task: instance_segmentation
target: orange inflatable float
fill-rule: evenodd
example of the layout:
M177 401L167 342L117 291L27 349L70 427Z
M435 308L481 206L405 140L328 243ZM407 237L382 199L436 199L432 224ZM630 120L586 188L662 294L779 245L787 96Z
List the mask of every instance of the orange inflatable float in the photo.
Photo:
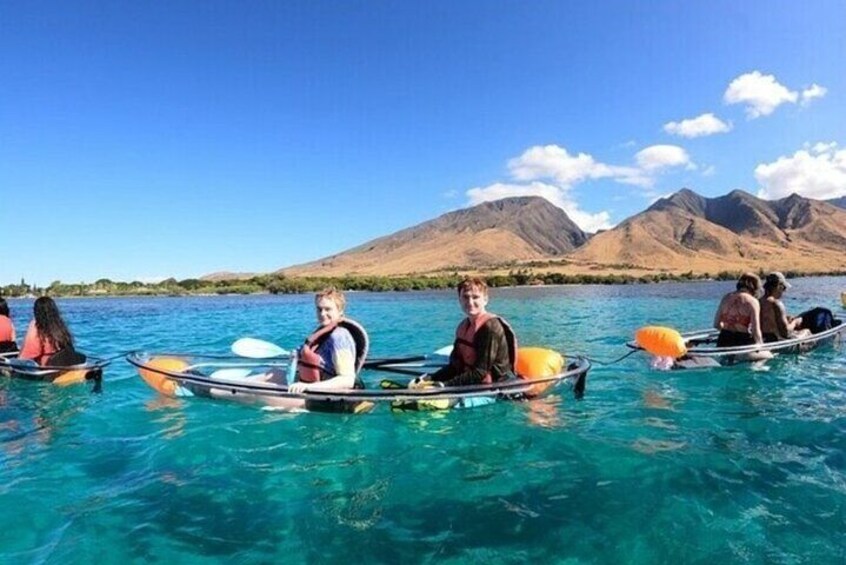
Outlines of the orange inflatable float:
M168 396L176 396L176 391L179 385L165 374L158 371L177 373L181 373L188 367L188 363L181 359L166 357L152 359L146 364L146 368L139 368L138 371L140 375L152 388L161 393Z
M516 371L518 376L526 380L534 380L552 377L561 373L565 364L564 356L553 350L537 347L523 347L518 349L516 363ZM526 394L529 398L538 396L548 389L554 382L547 382L533 386Z
M635 338L637 345L651 354L662 357L670 357L674 359L682 356L688 351L684 340L679 332L671 328L659 326L647 326L636 331Z

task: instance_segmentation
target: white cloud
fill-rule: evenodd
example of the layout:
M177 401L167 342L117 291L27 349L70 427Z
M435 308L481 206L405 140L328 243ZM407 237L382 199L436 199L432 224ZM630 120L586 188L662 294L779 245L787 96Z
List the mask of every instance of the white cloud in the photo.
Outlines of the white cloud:
M742 75L734 79L729 85L724 94L724 101L728 104L746 104L745 110L749 120L771 114L777 107L784 103L796 103L799 95L795 91L791 91L783 85L777 82L773 75L764 75L757 70Z
M458 195L458 191L453 189L452 189L445 192L444 192L443 196L448 199L450 199L454 198Z
M577 203L573 201L565 188L541 182L532 182L528 184L495 183L485 187L473 188L467 191L468 205L474 205L484 202L519 196L541 196L556 206L564 210L571 219L583 230L589 232L594 232L600 229L607 229L614 226L610 221L610 214L605 211L593 214L581 210Z
M810 144L805 144L805 148L810 147L813 152L817 154L826 153L835 150L837 146L837 142L822 143L824 142L818 142L811 147Z
M466 193L469 205L515 196L541 196L563 209L580 228L589 232L612 227L608 211L589 213L582 210L569 193L574 185L589 180L606 178L618 183L649 189L654 185L656 176L674 167L696 168L685 151L680 147L669 145L658 145L646 148L635 155L636 166L622 166L603 163L586 153L572 154L562 147L556 145L532 146L519 156L508 161L508 168L512 182L500 182L470 189Z
M683 166L687 168L695 168L687 153L683 148L672 145L653 145L640 151L635 155L635 159L639 167L644 171L648 173L652 173L669 168Z
M701 172L702 176L708 177L713 176L716 172L716 167L713 165L708 165Z
M724 122L718 118L712 113L705 113L695 118L689 119L685 119L679 122L669 122L663 126L664 131L670 134L677 135L688 138L692 138L727 132L733 128L730 122Z
M756 179L762 188L758 192L759 197L769 199L783 198L793 193L816 199L828 199L846 196L846 149L837 150L834 143L816 143L811 150L805 149L798 151L791 156L780 156L775 162L758 164L754 172Z
M656 195L658 194L653 194L650 196L649 205L650 206L654 204L659 200L669 198L675 194L676 193L663 193L665 194Z
M569 154L566 149L556 145L534 146L528 149L519 157L509 160L508 167L514 180L525 181L547 179L555 180L561 185L567 187L590 178L594 179L612 176L613 172L608 166L597 162L589 154L581 153L575 156Z
M824 97L827 93L827 88L816 84L812 84L812 86L803 90L801 94L801 104L806 107L813 99L820 98Z

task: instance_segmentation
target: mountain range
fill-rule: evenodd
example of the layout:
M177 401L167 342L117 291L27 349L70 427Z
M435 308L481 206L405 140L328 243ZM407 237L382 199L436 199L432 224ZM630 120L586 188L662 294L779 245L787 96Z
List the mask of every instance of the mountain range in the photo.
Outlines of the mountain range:
M543 271L606 273L694 272L699 274L750 269L817 272L846 269L846 197L828 201L811 200L795 194L779 200L767 201L740 190L713 199L684 188L608 230L592 235L584 233L562 210L541 197L508 198L458 210L315 261L280 269L277 273L292 276L400 275L454 272L486 272L541 265ZM236 278L234 274L216 273L208 278Z
M563 256L584 244L589 237L561 209L538 197L515 197L481 204L445 214L435 219L365 243L344 252L308 263L280 270L283 274L296 276L311 275L339 276L346 275L393 275L450 270L458 270Z
M662 269L673 271L716 272L721 270L762 269L795 270L810 272L821 272L846 268L846 211L830 203L804 198L795 194L779 200L767 201L738 190L718 198L705 198L686 188L669 197L659 200L646 210L626 220L611 230L597 235L570 255L574 261L602 264L622 264L639 266L660 265Z

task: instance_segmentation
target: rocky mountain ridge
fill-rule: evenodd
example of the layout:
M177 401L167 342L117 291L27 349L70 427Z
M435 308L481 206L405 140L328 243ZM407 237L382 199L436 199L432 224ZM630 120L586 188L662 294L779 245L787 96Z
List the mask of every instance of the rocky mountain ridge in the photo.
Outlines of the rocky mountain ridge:
M567 272L694 272L699 273L753 269L800 270L806 272L823 272L846 267L846 207L846 197L830 201L811 200L795 194L779 200L767 201L738 189L720 197L707 198L686 187L611 228L591 236L580 229L565 212L539 196L508 198L446 213L434 219L367 242L340 253L307 263L280 269L277 273L293 276L386 276L451 272L487 272L543 264L545 268Z

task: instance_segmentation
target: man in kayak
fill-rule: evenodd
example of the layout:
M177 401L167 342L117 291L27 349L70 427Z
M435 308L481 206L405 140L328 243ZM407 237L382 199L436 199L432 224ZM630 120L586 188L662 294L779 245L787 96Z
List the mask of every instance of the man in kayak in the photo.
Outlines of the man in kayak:
M744 273L739 279L736 285L736 290L723 297L714 318L714 327L720 330L716 347L735 347L763 343L760 319L760 305L757 299L761 286L760 278L752 273Z
M515 377L516 339L513 331L507 321L486 311L489 298L487 283L479 278L467 278L460 283L457 288L460 306L466 316L457 327L453 349L450 355L449 364L430 375L417 380L412 386L419 386L427 380L447 386L455 386L487 384Z
M807 337L811 333L807 330L798 329L802 322L802 317L792 317L787 315L785 307L781 299L785 291L791 286L781 272L773 272L766 277L764 285L764 296L759 299L760 305L760 321L763 338L765 342L773 342L786 339Z

